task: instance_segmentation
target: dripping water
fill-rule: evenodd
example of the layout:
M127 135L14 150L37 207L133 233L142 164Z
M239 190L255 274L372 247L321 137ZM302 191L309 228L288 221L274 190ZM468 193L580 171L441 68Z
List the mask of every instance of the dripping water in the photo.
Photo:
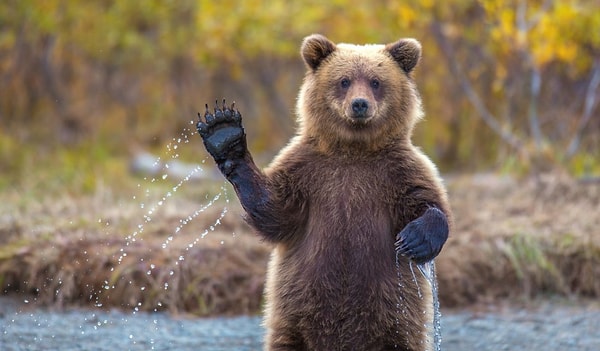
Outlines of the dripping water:
M401 330L404 330L406 336L405 340L406 342L405 346L409 347L408 346L408 328L403 328L400 324L400 320L398 316L407 314L406 308L406 304L404 302L403 295L403 291L405 288L402 282L402 275L400 269L399 257L400 255L396 254L395 261L397 276L398 285L398 289L399 293L398 294L399 300L396 304L396 316L395 320L396 328L396 334L399 334ZM396 349L400 346L395 343L394 348Z
M409 268L410 268L413 280L414 281L417 288L417 292L418 296L421 300L423 299L423 295L421 291L420 284L419 284L413 268L413 261L411 260L409 264Z
M422 264L416 264L419 271L422 274L429 284L431 288L433 311L433 320L425 325L428 330L428 339L433 341L434 351L441 351L441 342L442 338L441 329L441 315L438 294L438 288L435 270L435 266L434 259L430 261ZM399 302L396 306L396 315L406 315L407 311L402 296L402 291L404 288L400 267L399 258L400 254L396 254L396 266L399 294ZM409 261L409 266L413 280L417 288L418 298L423 299L424 297L414 269L412 260ZM396 316L396 333L400 333L401 328L399 318ZM398 344L393 347L398 348Z
M438 288L436 275L435 270L435 264L434 260L432 260L422 264L416 264L419 270L429 283L431 287L432 292L433 308L433 329L432 327L434 346L436 351L441 351L441 343L442 339L441 330L441 314L438 293ZM412 268L412 261L411 263L411 270Z

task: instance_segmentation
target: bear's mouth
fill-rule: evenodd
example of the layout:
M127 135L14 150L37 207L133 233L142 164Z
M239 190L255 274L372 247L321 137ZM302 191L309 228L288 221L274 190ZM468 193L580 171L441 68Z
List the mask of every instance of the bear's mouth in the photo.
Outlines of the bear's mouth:
M370 117L352 117L351 119L351 123L354 125L363 125L367 124L370 119Z
M367 127L370 123L372 119L372 116L351 116L347 117L348 124L353 128L357 129L361 129Z
M353 124L365 124L369 122L373 117L373 113L370 112L372 111L356 112L354 111L350 112L349 110L349 113L346 113L346 118Z

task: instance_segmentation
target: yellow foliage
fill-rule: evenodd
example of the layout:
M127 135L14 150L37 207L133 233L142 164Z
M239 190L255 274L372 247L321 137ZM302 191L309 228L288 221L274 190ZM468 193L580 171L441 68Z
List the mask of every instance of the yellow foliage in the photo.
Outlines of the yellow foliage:
M416 133L427 150L442 153L448 150L448 164L493 160L499 149L498 142L482 131L482 124L451 68L455 60L493 115L507 115L504 128L514 128L518 134L527 135L528 81L523 72L537 71L556 75L542 80L549 90L566 82L582 87L588 82L593 61L600 53L600 10L594 1L557 0L511 1L488 0L408 1L376 0L367 2L303 0L180 0L176 1L88 0L7 0L0 3L0 127L24 140L49 144L60 143L58 135L74 123L81 139L110 140L125 144L131 139L154 143L190 121L206 101L221 93L246 103L244 107L260 127L256 138L263 151L276 140L285 140L291 130L280 127L291 120L295 95L303 73L298 51L301 38L312 33L323 33L336 42L385 43L404 37L415 37L423 43L423 59L415 73L430 122ZM581 96L572 96L573 104L564 125L575 131ZM437 24L454 49L450 58L431 31ZM280 128L273 133L273 125L278 123Z
M505 2L494 0L485 0L481 2L490 22L490 33L494 45L505 55L518 51L531 55L533 64L539 68L555 61L570 62L581 56L579 50L586 43L592 43L597 47L600 37L600 9L592 5L584 5L577 1L554 1L547 6L535 1L531 2Z

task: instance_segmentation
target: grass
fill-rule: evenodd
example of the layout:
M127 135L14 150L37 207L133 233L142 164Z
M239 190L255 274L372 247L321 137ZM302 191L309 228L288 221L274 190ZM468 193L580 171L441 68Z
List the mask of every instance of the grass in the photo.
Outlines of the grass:
M60 307L76 305L209 315L256 313L260 311L269 247L258 239L241 220L240 210L231 188L222 181L207 180L184 182L171 197L179 180L153 180L131 177L125 159L88 146L80 149L51 151L51 155L40 154L14 161L20 171L0 179L0 291L6 294L20 294L41 305ZM600 192L600 183L581 182L567 177L552 175L521 179L491 175L450 177L448 185L456 223L453 233L437 261L441 306L451 307L552 295L572 297L600 297Z
M64 197L59 201L46 200L31 208L31 212L21 212L15 216L6 216L0 225L3 244L0 249L0 285L3 292L33 295L33 300L43 305L59 307L74 305L94 305L99 307L133 309L152 311L165 310L175 313L192 313L201 315L253 313L259 310L262 293L268 248L257 241L235 213L229 211L222 215L224 207L230 206L224 198L202 212L192 222L187 219L207 204L206 196L198 196L199 200L190 200L188 194L172 198L154 212L147 222L148 207L159 202L169 187L162 189L155 187L145 199L147 207L142 209L139 202L131 199L125 201L121 196L93 194L80 198ZM210 201L215 197L207 192ZM209 232L200 240L205 231Z
M562 277L556 266L548 257L547 252L549 248L541 241L537 240L530 234L516 233L514 236L510 237L505 246L502 246L503 252L510 262L523 290L529 295L533 294L533 286L538 286L542 287L548 282L553 284L546 289L552 290L556 290L563 286Z
M499 299L527 299L539 296L555 295L570 297L600 297L600 285L597 278L600 274L600 234L597 229L600 224L600 184L579 182L570 178L552 175L533 179L514 180L509 178L487 177L480 179L472 177L457 179L450 184L450 196L457 221L455 230L437 262L442 304L448 306L461 306L466 304L495 302Z
M39 151L32 147L3 149L0 163L13 172L4 173L0 181L0 292L7 294L20 294L41 305L59 307L80 305L153 311L165 310L175 313L192 313L201 315L253 313L260 309L268 247L258 242L231 207L236 206L228 201L232 190L221 181L210 180L194 181L147 176L138 178L130 175L127 159L122 155L113 156L91 144L76 148ZM161 160L172 159L172 154L162 153ZM9 156L16 151L16 157Z

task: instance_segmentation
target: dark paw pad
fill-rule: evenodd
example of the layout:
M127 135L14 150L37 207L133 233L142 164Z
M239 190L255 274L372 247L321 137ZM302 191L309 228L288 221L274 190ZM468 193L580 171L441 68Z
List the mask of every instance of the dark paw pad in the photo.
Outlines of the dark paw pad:
M199 120L197 124L197 129L203 140L205 146L207 150L219 164L227 160L238 159L243 157L246 151L246 144L245 133L242 124L242 117L238 110L235 109L235 103L227 107L224 100L221 108L217 103L212 114L210 111L207 103L203 121L199 112L198 114Z

